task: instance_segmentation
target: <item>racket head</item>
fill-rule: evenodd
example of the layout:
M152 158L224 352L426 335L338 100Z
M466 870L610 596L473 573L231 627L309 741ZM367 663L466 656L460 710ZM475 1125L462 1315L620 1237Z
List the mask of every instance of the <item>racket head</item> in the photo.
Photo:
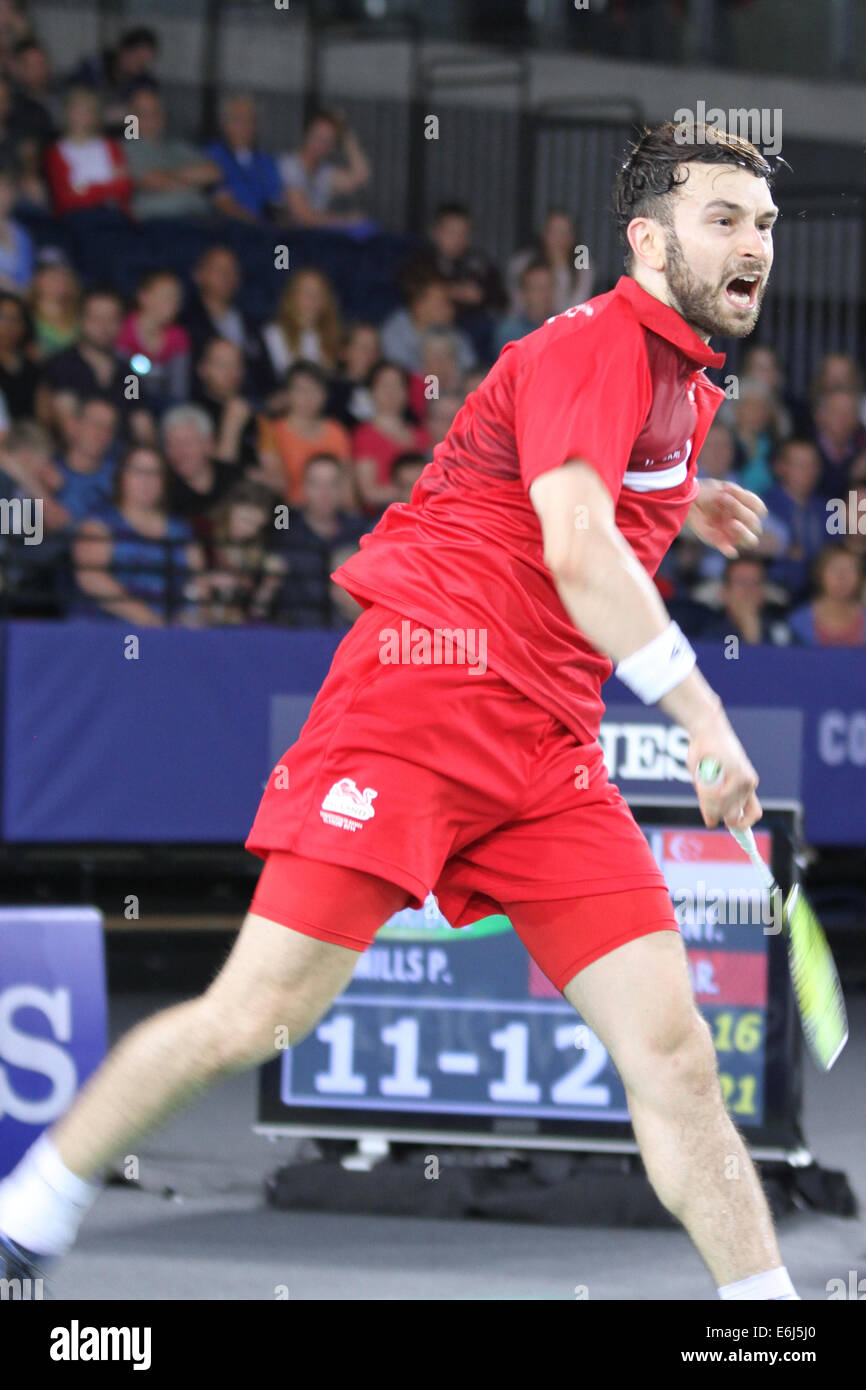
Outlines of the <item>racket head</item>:
M809 1051L820 1070L829 1071L848 1040L848 1022L841 985L826 936L814 911L799 886L794 884L785 901L784 916L790 972L798 1004L804 1034Z

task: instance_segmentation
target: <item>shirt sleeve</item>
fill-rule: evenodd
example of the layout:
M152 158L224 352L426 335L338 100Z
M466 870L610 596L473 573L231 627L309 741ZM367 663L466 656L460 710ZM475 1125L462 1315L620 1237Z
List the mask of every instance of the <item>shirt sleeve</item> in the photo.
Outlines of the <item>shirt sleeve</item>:
M515 431L522 479L527 490L536 477L573 459L582 459L596 470L616 503L631 453L649 412L652 397L651 380L641 327L620 321L615 332L603 332L595 323L555 339L520 370L515 387Z

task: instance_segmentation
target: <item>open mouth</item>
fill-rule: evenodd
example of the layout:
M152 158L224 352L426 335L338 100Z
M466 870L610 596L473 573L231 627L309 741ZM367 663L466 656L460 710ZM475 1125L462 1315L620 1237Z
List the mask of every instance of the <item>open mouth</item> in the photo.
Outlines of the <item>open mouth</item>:
M740 308L750 308L754 306L757 298L761 277L757 274L748 274L735 277L726 284L725 293L730 302Z

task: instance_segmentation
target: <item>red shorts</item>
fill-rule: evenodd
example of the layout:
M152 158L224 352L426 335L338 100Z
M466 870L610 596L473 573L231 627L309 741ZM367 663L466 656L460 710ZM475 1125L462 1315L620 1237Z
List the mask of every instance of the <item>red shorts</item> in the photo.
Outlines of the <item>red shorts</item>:
M265 859L271 851L291 852L290 856L358 869L405 890L407 904L418 908L432 891L445 918L456 928L503 910L520 929L508 905L608 898L609 915L586 904L584 913L554 914L571 936L555 951L559 974L566 959L586 962L649 930L678 929L667 887L647 842L617 788L608 779L599 742L581 744L563 724L490 670L467 664L391 664L381 659L385 631L400 633L403 616L376 603L364 611L341 644L300 735L271 774L245 847ZM340 932L313 931L342 945L353 944L344 922ZM357 938L357 950L366 946L380 923Z

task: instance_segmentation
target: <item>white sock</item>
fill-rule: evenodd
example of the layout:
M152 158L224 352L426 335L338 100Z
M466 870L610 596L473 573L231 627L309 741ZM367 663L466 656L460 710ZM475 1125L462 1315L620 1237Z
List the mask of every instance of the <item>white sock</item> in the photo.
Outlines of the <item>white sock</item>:
M13 1171L0 1184L0 1230L17 1244L34 1253L46 1255L64 1255L74 1242L80 1223L101 1190L101 1184L85 1182L65 1167L46 1131L30 1148Z
M799 1300L786 1268L779 1267L718 1288L719 1297L723 1300Z

